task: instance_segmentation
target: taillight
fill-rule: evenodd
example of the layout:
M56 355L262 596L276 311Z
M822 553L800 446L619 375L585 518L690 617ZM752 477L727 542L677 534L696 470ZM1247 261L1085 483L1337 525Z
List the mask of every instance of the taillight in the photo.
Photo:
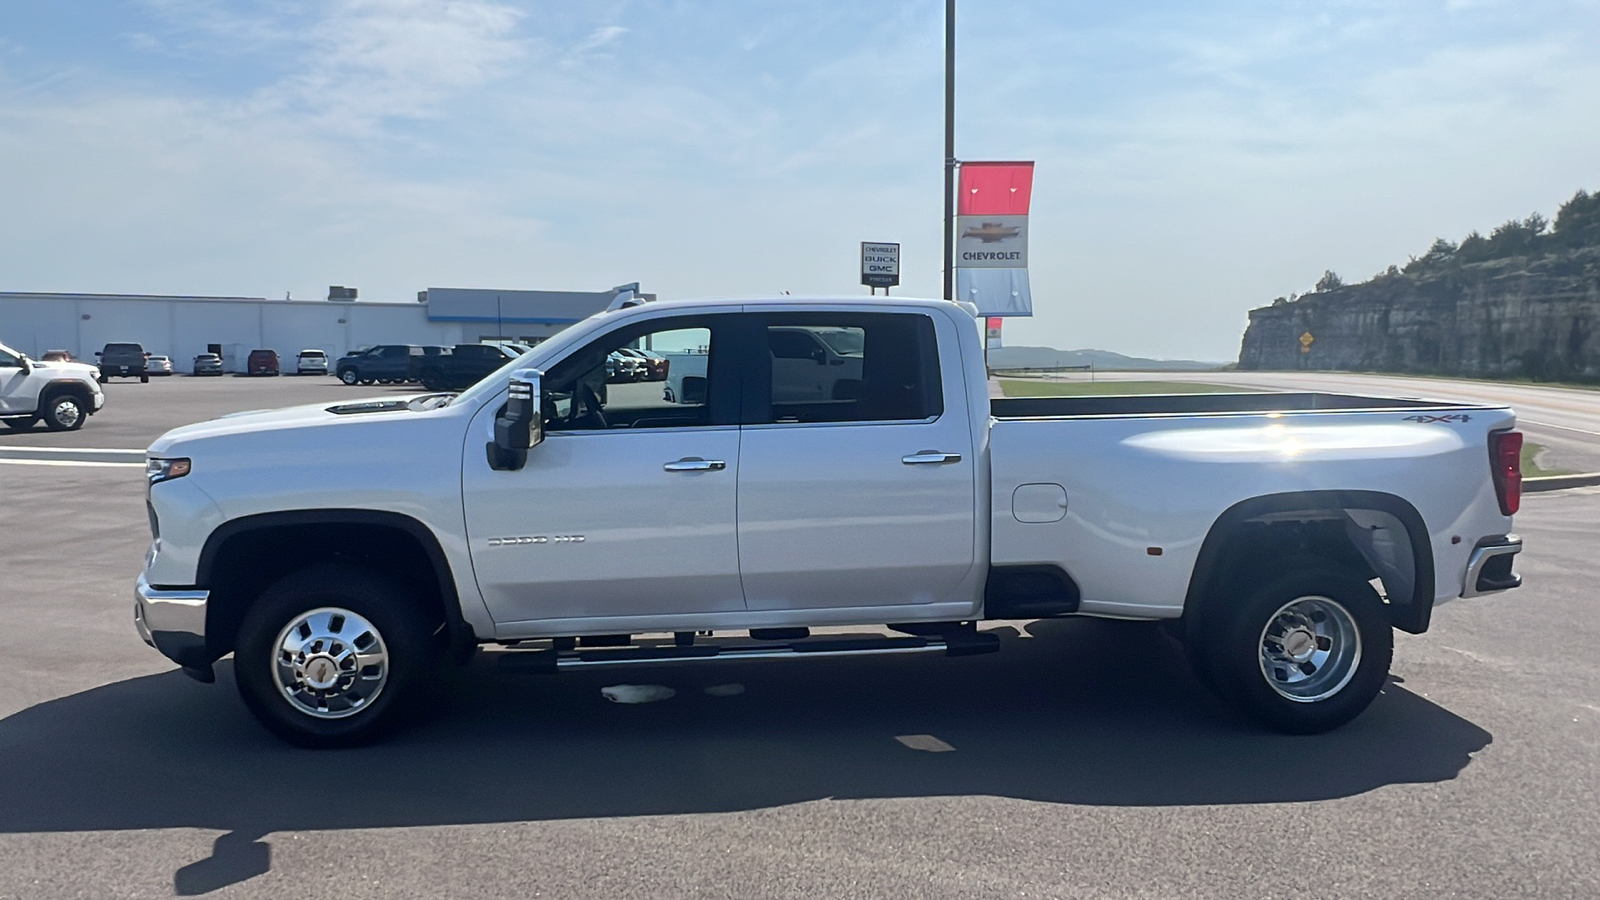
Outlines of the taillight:
M1490 437L1491 464L1497 496L1502 514L1509 516L1516 514L1519 508L1522 489L1522 477L1520 467L1523 433L1513 430L1493 432Z

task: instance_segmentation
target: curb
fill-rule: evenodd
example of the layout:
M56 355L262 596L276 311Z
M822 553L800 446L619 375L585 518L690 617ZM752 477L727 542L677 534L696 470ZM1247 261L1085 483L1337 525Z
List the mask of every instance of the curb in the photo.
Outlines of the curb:
M1600 485L1600 472L1585 473L1524 478L1522 482L1524 492L1533 492L1552 491L1580 487Z
M0 446L0 460L13 460L39 462L63 462L126 464L144 464L146 456L144 449L88 449L66 448L41 448Z

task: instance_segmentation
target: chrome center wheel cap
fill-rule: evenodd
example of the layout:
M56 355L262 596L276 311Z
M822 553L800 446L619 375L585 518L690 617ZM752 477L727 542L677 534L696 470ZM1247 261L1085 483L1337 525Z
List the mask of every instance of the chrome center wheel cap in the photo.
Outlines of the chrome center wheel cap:
M1285 656L1291 661L1301 663L1309 660L1317 648L1315 636L1309 630L1302 628L1297 628L1284 635L1282 642Z
M272 663L275 683L284 699L298 712L320 719L335 719L355 715L370 706L384 690L390 670L386 644L375 625L357 613L337 607L323 607L297 615L279 634Z
M326 690L336 685L340 677L339 665L332 656L325 654L317 654L307 659L305 663L300 669L301 676L307 685L316 690Z

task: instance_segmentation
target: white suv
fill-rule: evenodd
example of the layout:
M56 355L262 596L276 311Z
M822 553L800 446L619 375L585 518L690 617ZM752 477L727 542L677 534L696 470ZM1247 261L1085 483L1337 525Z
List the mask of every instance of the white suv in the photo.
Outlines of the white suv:
M325 352L319 349L304 349L297 355L296 371L297 375L309 375L313 374L328 375L328 358Z
M100 410L104 402L104 395L97 379L97 367L78 363L36 361L0 343L0 422L12 430L26 430L42 419L50 430L65 431L79 429L89 416Z

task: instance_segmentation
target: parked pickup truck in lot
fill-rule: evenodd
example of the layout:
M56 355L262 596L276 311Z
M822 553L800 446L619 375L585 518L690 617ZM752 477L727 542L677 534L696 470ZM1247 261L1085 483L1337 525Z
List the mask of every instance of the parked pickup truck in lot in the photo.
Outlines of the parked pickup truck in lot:
M48 429L55 431L77 430L104 405L104 394L99 382L97 367L81 363L31 360L24 354L0 343L0 421L10 430L25 431L42 419Z
M146 640L203 682L228 652L242 700L272 732L304 746L344 745L372 738L406 706L424 701L435 667L463 661L481 644L502 644L502 665L550 672L574 666L928 651L964 655L998 648L981 621L1076 615L1168 621L1204 681L1265 725L1288 732L1324 732L1361 713L1386 681L1394 630L1425 632L1435 603L1516 587L1519 434L1508 409L1320 393L990 400L978 324L971 308L943 301L784 299L648 303L608 310L567 329L462 393L393 397L244 414L172 430L149 447L149 509L154 538L136 588L136 624ZM689 347L707 360L704 388L667 400L659 383L604 384L608 354L643 341L665 354ZM848 349L848 367L823 354L809 364L830 370L826 392L792 360L776 365L771 335L799 328ZM873 634L808 636L818 626L873 626Z
M417 357L417 376L425 388L432 391L461 390L503 367L514 355L496 344L456 344L449 352L432 356Z

